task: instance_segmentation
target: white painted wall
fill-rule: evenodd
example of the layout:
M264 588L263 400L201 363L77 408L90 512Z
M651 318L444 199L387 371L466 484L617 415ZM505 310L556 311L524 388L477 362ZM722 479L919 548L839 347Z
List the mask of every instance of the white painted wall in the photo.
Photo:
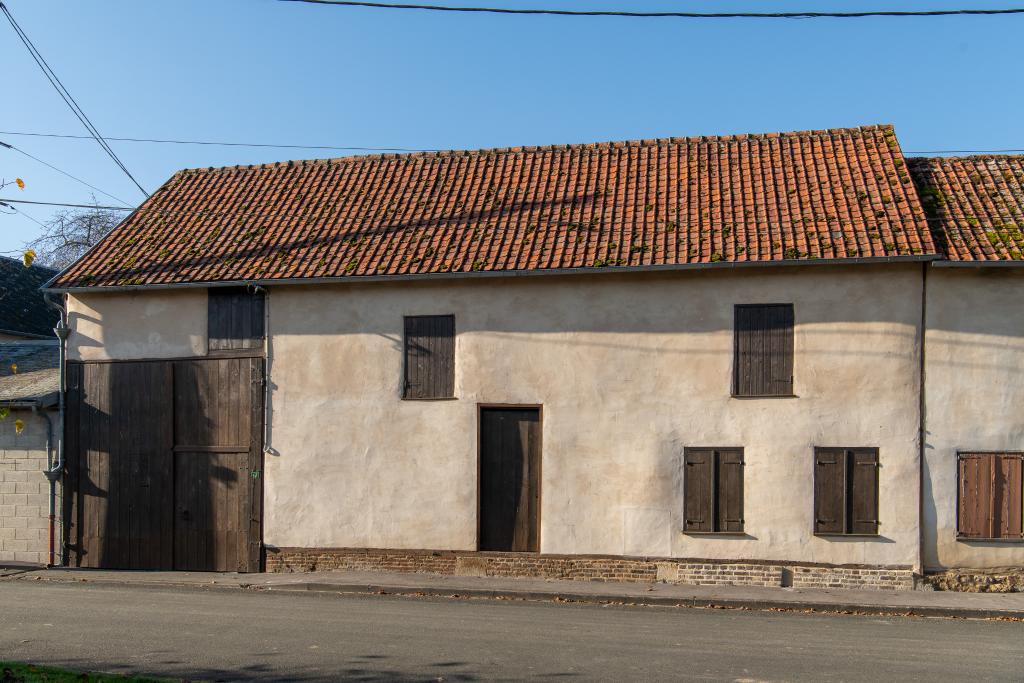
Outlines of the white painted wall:
M1017 268L932 268L928 275L926 358L926 470L923 505L925 566L929 568L1024 566L1024 543L965 541L956 539L957 515L957 451L1024 451L1024 306L1024 272Z
M588 553L912 565L918 560L918 338L921 270L920 265L690 271L684 273L542 277L274 287L270 295L271 448L266 465L265 541L276 546L471 549L476 547L477 403L544 404L541 550L547 553ZM202 345L191 334L205 335L205 298L152 291L135 299L90 294L78 302L74 357L181 355ZM879 446L881 461L881 525L879 538L821 538L812 536L812 446ZM794 302L796 308L795 399L730 399L733 304ZM681 454L686 446L745 446L746 536L722 538L681 534ZM400 401L402 315L449 313L456 315L456 401ZM135 322L132 311L174 311Z
M147 292L68 296L68 323L72 330L68 340L67 352L69 360L89 360L158 358L206 355L207 349L207 294L204 288Z

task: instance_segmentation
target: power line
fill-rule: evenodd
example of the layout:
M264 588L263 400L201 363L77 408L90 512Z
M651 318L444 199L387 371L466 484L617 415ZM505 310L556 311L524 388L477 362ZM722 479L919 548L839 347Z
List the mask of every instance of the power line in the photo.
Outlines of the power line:
M0 198L0 204L5 204L10 203L55 206L109 210L134 211L135 209L130 207L116 206L110 206L94 204L83 204L59 202L54 202L36 201L5 198Z
M33 160L50 168L96 191L124 204L130 203L117 197L49 163L30 154L19 148L4 142L0 140L0 145L18 152Z
M514 15L547 15L573 17L663 18L706 19L733 19L737 18L770 19L858 18L875 17L920 17L1024 14L1024 8L1010 9L972 9L903 11L818 12L814 11L761 13L755 12L715 12L711 13L689 12L649 12L597 10L591 11L543 9L444 6L438 5L406 4L341 0L278 0L284 2L294 2L321 5L377 9L416 10L443 12L481 13Z
M296 149L383 152L433 152L446 151L439 148L373 147L361 146L311 145L219 141L120 137L106 137L105 140L144 143L241 147ZM1024 148L1015 148L1011 149L957 149L935 150L904 150L904 154L991 154L1024 153ZM43 137L62 139L71 139L92 140L90 136L67 134L14 131L0 131L0 135Z
M18 214L27 218L41 227L45 229L46 227L43 223L18 208L7 203L9 200L0 200L0 206L5 206L9 208Z
M315 150L320 149L346 151L401 152L429 152L442 151L437 149L393 147L382 147L286 144L237 142L139 138L116 137L107 136L105 140L144 143L153 143L187 145L198 145L265 148L282 148ZM4 131L0 131L0 135L9 135L90 140L89 136L49 133Z
M129 178L144 195L150 196L117 156L67 89L20 26L4 3L0 0L0 8L34 60L50 83L79 120L101 147L115 163Z

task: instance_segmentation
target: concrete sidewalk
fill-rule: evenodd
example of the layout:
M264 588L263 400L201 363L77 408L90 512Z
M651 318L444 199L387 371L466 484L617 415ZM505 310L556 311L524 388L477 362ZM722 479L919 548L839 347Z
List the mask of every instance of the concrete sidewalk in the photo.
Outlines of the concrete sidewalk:
M318 593L323 594L375 594L552 601L715 608L810 611L880 615L1024 620L1024 593L985 594L933 591L882 591L674 585L661 583L649 584L386 573L345 571L281 574L256 574L189 572L16 568L0 568L0 581L36 581L152 587Z

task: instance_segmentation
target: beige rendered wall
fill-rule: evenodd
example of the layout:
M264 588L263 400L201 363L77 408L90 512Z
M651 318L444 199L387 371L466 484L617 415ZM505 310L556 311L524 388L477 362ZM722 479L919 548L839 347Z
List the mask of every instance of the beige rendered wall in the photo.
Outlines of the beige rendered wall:
M957 451L1024 451L1024 309L1024 272L1018 268L934 268L928 274L926 358L926 447L923 504L925 566L929 568L1024 566L1024 543L957 541Z
M44 473L47 466L47 434L45 417L26 409L16 409L0 422L0 562L25 562L45 565L48 561L49 484ZM55 433L60 428L56 411L49 411ZM25 427L20 434L16 432L15 421L21 419Z
M918 359L915 349L919 320L921 267L861 267L688 272L668 275L611 275L274 288L270 294L272 454L267 456L265 540L274 546L474 549L476 545L477 403L543 404L542 543L542 552L800 560L831 563L914 564L918 561ZM881 535L877 538L819 538L812 535L812 447L816 445L878 446L881 454ZM734 303L791 302L795 303L795 399L730 399ZM745 446L746 535L734 538L682 535L681 455L687 445ZM456 314L456 401L400 401L402 315L448 313Z
M68 297L68 321L73 333L69 336L67 351L69 360L94 360L140 358L160 358L205 355L207 351L207 291L203 288L177 290L162 290L132 293L72 295Z
M703 270L665 274L619 274L270 287L270 428L265 480L265 542L275 546L470 549L476 548L477 404L543 404L542 552L791 560L836 563L913 565L918 561L918 355L921 266L858 266ZM199 354L205 334L205 294L154 291L134 296L89 295L73 302L73 357L149 357ZM879 446L881 524L879 538L814 537L812 533L812 446ZM730 394L734 303L795 303L795 399L731 399ZM681 534L682 455L684 446L744 446L746 534L737 538ZM400 400L403 314L455 314L456 318L456 400L420 402Z

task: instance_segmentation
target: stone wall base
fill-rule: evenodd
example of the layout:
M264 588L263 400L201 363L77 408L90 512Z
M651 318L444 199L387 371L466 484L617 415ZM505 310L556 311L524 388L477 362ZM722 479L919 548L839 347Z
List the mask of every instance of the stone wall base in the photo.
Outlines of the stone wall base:
M268 548L266 552L266 572L302 572L342 570L552 579L588 581L662 582L692 585L780 586L896 590L914 589L914 576L910 567L852 566L819 565L800 563L579 555L550 555L527 553L329 548Z
M925 574L924 583L937 590L981 593L986 592L999 593L1024 592L1024 567L1009 567L992 569L953 569Z

